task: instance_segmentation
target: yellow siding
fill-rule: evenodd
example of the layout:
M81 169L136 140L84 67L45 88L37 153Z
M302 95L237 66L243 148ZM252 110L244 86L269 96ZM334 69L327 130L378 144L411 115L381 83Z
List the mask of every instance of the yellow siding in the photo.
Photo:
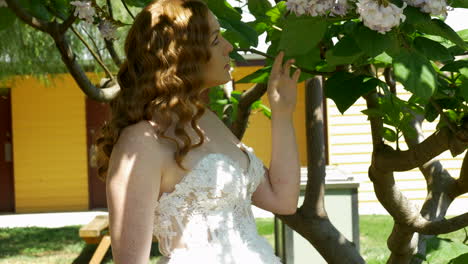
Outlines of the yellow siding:
M264 163L268 168L271 158L271 144L272 144L270 120L260 112L257 113L253 112L249 119L248 128L242 140L245 144L253 148L256 154ZM305 121L304 83L300 83L298 86L298 94L296 108L293 119L295 130L296 128L296 138L299 149L300 160L302 166L306 166L307 162L306 148ZM257 66L250 66L248 67L238 67L234 69L233 76L234 80L239 80L245 76L261 68ZM234 89L241 91L249 89L253 84L236 84ZM267 94L262 97L262 102L269 107L269 104Z
M12 90L12 121L14 156L15 199L16 207L16 212L65 211L88 210L88 194L85 105L84 95L69 75L65 75L55 79L55 83L47 86L33 78L15 81Z

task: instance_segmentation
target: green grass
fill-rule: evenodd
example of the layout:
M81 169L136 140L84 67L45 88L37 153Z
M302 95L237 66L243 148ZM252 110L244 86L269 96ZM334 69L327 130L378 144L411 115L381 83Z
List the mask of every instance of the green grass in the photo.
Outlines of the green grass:
M378 264L385 263L389 256L390 252L386 244L387 239L390 234L393 227L393 222L390 216L376 215L360 215L360 250L365 259L368 264ZM466 236L465 231L462 229L451 233L439 235L440 238L447 238L457 242L463 242ZM449 258L444 258L446 264L449 260Z
M78 233L80 226L69 226L61 228L8 228L0 229L0 264L11 264L36 263L40 264L59 263L88 263L97 245L88 245L79 238ZM386 240L391 231L393 224L392 219L388 216L360 216L360 241L361 253L369 264L385 263L390 253L386 246ZM259 234L266 238L273 247L274 245L274 234L273 219L269 218L258 218L256 220ZM439 236L461 242L465 239L465 233L463 229L452 233ZM152 245L151 258L151 263L155 263L160 256L156 243ZM102 263L113 263L110 249Z

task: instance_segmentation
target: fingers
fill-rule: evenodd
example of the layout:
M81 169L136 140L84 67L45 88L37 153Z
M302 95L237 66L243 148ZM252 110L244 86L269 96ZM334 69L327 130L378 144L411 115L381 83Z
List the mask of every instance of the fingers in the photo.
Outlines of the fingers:
M301 71L302 70L298 69L294 72L293 77L293 79L295 83L297 83L299 79Z
M284 57L284 53L285 52L281 51L280 52L276 57L274 61L274 63L272 69L272 74L277 74L281 73L282 67L282 62Z
M284 73L285 73L289 76L291 65L296 61L293 59L291 59L287 61L284 67L283 72Z

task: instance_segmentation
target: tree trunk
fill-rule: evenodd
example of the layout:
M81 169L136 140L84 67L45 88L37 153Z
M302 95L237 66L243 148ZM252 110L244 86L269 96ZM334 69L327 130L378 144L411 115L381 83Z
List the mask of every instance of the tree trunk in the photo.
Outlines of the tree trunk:
M366 263L353 243L346 239L333 225L330 221L326 212L324 204L325 182L325 168L326 164L325 149L324 123L323 116L323 98L322 77L316 77L306 82L305 96L306 104L306 122L308 169L308 178L306 187L304 203L297 211L295 215L283 216L277 215L282 221L310 242L328 263Z

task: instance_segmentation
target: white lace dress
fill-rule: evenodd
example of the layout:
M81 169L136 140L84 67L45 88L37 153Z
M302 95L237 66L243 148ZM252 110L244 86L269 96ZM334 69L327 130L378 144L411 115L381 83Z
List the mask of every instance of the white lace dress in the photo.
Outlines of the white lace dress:
M201 158L192 170L175 186L175 190L170 193L163 193L156 205L155 212L155 219L153 233L158 239L160 252L164 255L157 264L186 264L190 263L211 264L281 264L280 259L276 257L270 244L258 234L251 208L251 199L252 195L264 177L263 163L254 154L252 149L241 143L239 145L249 157L249 165L246 172L239 165L225 154L215 153L208 154Z

